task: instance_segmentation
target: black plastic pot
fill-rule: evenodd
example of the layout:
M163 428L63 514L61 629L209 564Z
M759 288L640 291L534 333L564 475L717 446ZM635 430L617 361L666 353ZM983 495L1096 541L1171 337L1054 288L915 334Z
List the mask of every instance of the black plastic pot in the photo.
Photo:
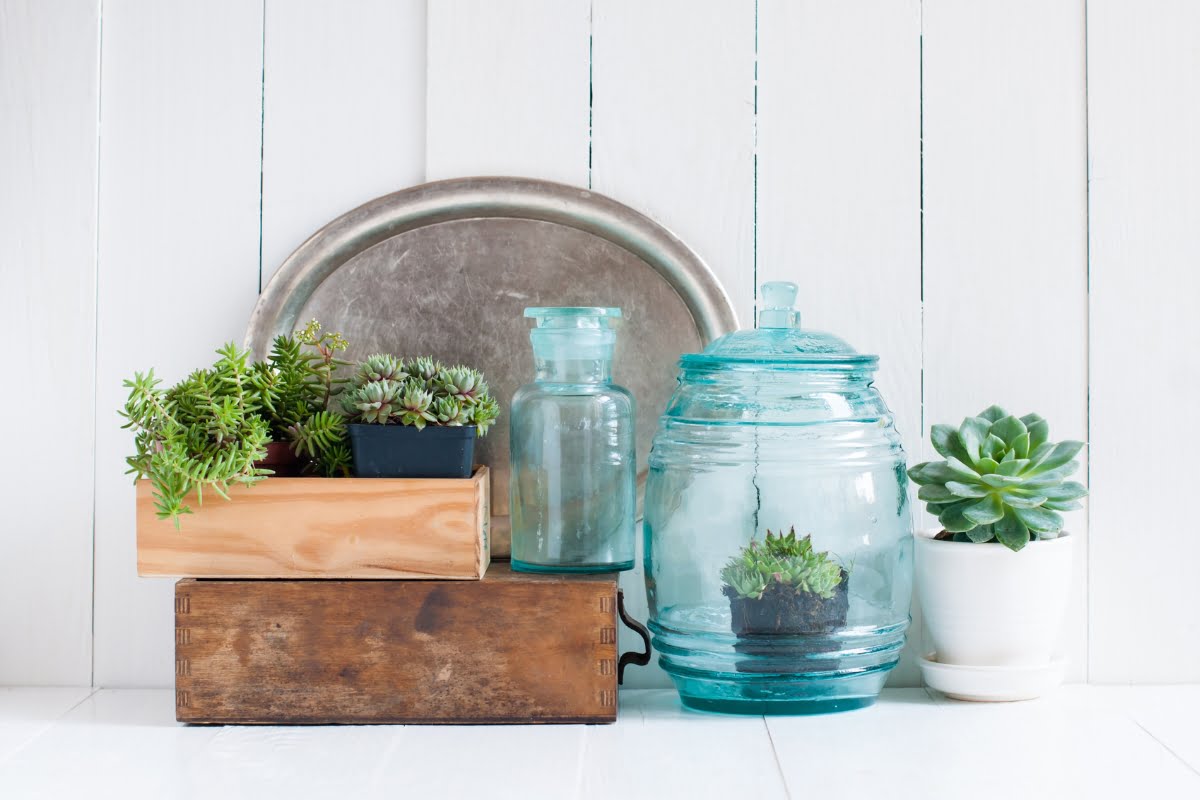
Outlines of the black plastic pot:
M423 429L401 425L349 424L348 429L356 476L366 478L470 478L473 468L473 456L476 433L476 426L428 426Z

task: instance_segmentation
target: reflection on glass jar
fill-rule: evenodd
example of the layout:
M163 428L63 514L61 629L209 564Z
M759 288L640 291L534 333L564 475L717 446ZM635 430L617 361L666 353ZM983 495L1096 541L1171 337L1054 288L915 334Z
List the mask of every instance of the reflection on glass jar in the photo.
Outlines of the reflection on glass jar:
M872 703L898 658L909 621L912 539L904 454L888 408L871 384L878 359L860 354L832 335L802 329L794 304L795 284L765 284L758 331L738 331L715 341L703 353L683 356L678 388L661 419L651 454L645 509L645 567L654 643L685 704L698 709L739 713L813 713L861 707Z

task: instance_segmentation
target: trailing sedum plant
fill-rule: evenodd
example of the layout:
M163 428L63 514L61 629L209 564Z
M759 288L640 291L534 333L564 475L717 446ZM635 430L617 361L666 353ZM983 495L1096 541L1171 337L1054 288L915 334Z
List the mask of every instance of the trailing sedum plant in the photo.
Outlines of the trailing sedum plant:
M793 526L788 535L775 535L768 530L765 542L752 541L722 569L721 577L725 585L725 594L732 597L755 600L762 599L769 587L788 587L798 594L807 593L826 599L832 598L836 589L843 579L844 569L825 552L814 552L810 534L798 539Z
M1088 494L1084 485L1066 479L1079 468L1075 458L1084 444L1077 441L1049 442L1049 424L1036 413L1017 418L995 404L977 416L966 418L957 430L949 425L934 425L930 434L934 448L945 460L919 464L908 471L910 478L921 487L917 495L955 541L984 542L996 541L1017 552L1031 540L1059 537L1064 522L1059 512L1081 508L1078 500Z
M342 387L334 372L344 363L335 356L347 346L339 333L323 333L315 320L293 336L277 336L267 362L250 363L250 354L230 342L217 351L219 358L210 369L199 369L166 391L152 370L124 382L130 393L121 414L135 434L135 454L125 459L135 479L149 479L153 485L157 515L180 525L180 516L192 512L187 500L193 491L201 504L206 489L228 499L227 490L233 484L251 485L274 473L257 465L266 455L266 446L273 441L289 441L295 453L310 459L309 469L328 476L349 474L350 455L343 419L325 408Z
M478 436L484 436L499 414L499 408L480 372L465 366L446 367L430 357L403 360L387 354L375 354L360 362L349 387L341 397L341 405L350 422L366 424L388 424L407 425L422 429L428 425L445 426L476 426Z

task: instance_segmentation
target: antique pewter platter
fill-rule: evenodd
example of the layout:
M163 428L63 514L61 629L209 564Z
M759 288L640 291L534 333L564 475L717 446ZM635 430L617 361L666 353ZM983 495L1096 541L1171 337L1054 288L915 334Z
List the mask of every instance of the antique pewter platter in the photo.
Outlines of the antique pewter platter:
M625 312L614 363L614 380L632 391L637 401L637 443L640 484L657 419L674 389L679 354L698 351L714 338L737 328L735 313L722 287L704 262L677 237L642 214L600 194L560 184L521 178L486 177L449 180L417 186L373 200L339 217L314 234L287 259L263 291L251 317L245 343L261 358L275 337L317 317L326 329L341 331L350 342L349 361L380 351L409 356L432 354L446 362L462 362L482 369L503 411L498 424L478 443L476 460L492 467L492 554L508 555L508 411L513 392L533 377L528 321L521 316L525 306L618 306Z

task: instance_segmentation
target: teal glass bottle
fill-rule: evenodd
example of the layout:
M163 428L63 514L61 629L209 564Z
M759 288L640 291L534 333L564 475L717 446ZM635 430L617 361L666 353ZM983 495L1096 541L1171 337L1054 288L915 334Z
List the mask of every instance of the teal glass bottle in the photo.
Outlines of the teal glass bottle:
M864 707L873 703L904 645L912 583L912 529L903 449L889 410L873 382L878 358L858 352L836 336L803 328L794 304L796 284L766 283L757 330L736 331L681 359L679 385L660 421L649 459L644 518L644 562L651 628L662 668L672 677L686 707L728 713L775 714L823 713Z
M538 322L531 334L536 379L515 392L510 413L510 510L513 570L530 572L606 572L632 569L635 549L636 479L634 399L627 390L612 383L612 356L621 309L593 307L527 308L524 314Z

